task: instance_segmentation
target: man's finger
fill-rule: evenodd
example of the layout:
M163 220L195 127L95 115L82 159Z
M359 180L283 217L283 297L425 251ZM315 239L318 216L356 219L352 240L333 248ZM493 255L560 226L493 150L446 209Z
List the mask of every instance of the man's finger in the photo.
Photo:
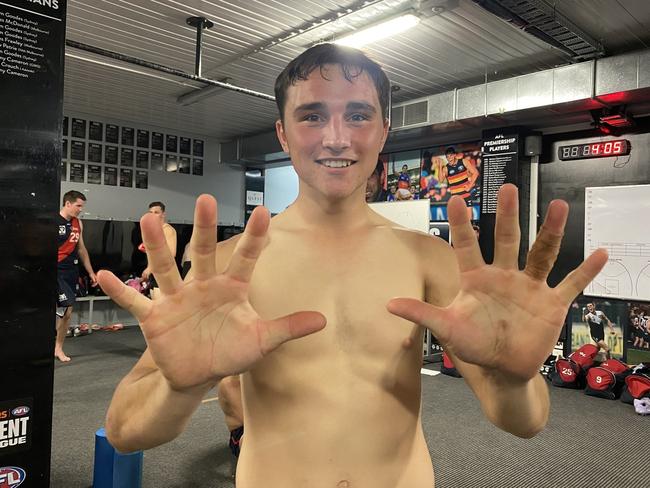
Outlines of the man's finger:
M315 312L299 312L277 319L270 321L260 321L259 327L260 347L263 355L266 355L287 341L305 336L321 330L326 326L326 319L321 313Z
M569 305L578 294L582 292L587 285L595 278L605 265L608 259L608 255L606 250L601 248L595 251L577 268L564 278L560 284L555 288L562 299Z
M196 201L194 216L194 222L192 236L190 242L190 259L192 264L193 278L200 280L207 279L215 275L216 271L215 257L216 251L217 202L212 196L203 194Z
M513 184L506 184L500 188L498 194L497 209L495 231L495 244L493 264L504 269L518 269L518 259L521 237L519 222L519 213L518 190Z
M102 270L97 273L98 282L102 290L116 303L121 307L127 310L141 323L144 321L151 311L152 307L152 302L141 294L137 292L134 288L127 286L118 279L111 271Z
M568 204L561 200L554 200L549 205L546 217L543 224L531 249L528 254L526 266L524 272L535 280L546 281L547 277L554 265L560 250L561 243L568 214Z
M443 344L449 339L449 327L446 318L447 313L445 309L429 304L417 299L409 298L394 298L389 301L387 305L387 310L391 313L412 322L425 327L430 330L435 337Z
M450 199L447 207L452 244L457 256L461 272L468 271L481 266L485 264L482 257L475 232L472 227L468 214L468 208L462 198L455 196Z
M182 283L175 260L171 254L163 232L161 222L158 216L149 213L142 217L140 223L148 261L148 267L153 274L161 291L166 294L173 294L178 290Z
M270 220L268 210L260 206L255 208L247 224L243 234L237 243L234 250L229 264L225 272L226 275L236 280L244 282L249 282L258 258L266 244L267 240L267 232Z

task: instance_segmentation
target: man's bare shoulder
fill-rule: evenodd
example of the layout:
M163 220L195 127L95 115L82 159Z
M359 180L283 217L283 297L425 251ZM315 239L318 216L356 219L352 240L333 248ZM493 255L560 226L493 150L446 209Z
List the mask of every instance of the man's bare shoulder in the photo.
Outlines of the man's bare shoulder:
M216 246L216 262L217 272L223 272L227 266L229 262L237 243L238 243L242 236L242 234L238 234L223 241L218 242Z
M176 231L172 225L168 223L164 223L163 226L163 230L165 233L172 234L176 235Z

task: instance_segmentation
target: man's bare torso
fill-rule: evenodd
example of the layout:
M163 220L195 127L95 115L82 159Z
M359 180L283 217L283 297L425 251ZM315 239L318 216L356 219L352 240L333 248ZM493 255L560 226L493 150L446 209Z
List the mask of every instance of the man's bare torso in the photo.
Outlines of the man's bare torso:
M327 327L316 334L285 344L264 359L242 377L246 434L237 474L238 487L329 487L416 488L433 486L433 473L419 418L420 406L421 329L387 312L386 303L394 296L424 297L424 278L418 246L425 237L387 224L380 218L348 235L313 236L309 231L294 229L280 216L272 221L269 241L256 266L250 289L250 302L262 318L270 319L302 310L320 311L327 317Z

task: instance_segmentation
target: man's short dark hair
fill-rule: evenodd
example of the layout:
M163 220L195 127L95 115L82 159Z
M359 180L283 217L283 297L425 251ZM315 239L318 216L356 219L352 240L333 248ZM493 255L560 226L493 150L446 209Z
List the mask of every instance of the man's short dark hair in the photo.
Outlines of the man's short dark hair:
M286 102L286 96L289 86L294 85L299 81L305 81L313 71L318 68L322 76L327 79L324 75L323 70L326 65L333 64L339 65L346 79L351 81L365 72L372 80L377 91L382 113L384 119L388 117L388 109L390 101L390 83L387 76L379 65L370 59L360 50L329 43L323 43L306 50L287 65L277 78L275 84L275 96L281 120L284 120L284 110Z
M63 195L62 203L63 207L67 203L65 202L76 203L77 199L82 199L80 200L86 201L87 200L86 196L82 193L78 191L72 190L70 190Z
M150 209L157 206L161 208L162 212L165 212L166 209L165 204L159 201L153 201L155 202L151 202L148 207Z
M454 147L448 147L445 152L445 155L454 154L456 154L456 151Z

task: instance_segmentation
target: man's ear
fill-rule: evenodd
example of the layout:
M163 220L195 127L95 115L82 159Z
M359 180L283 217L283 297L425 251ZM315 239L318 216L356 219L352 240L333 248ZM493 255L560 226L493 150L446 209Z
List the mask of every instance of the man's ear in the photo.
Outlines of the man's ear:
M287 153L289 153L289 147L288 143L284 129L283 123L281 119L278 119L275 124L277 137L283 149Z

